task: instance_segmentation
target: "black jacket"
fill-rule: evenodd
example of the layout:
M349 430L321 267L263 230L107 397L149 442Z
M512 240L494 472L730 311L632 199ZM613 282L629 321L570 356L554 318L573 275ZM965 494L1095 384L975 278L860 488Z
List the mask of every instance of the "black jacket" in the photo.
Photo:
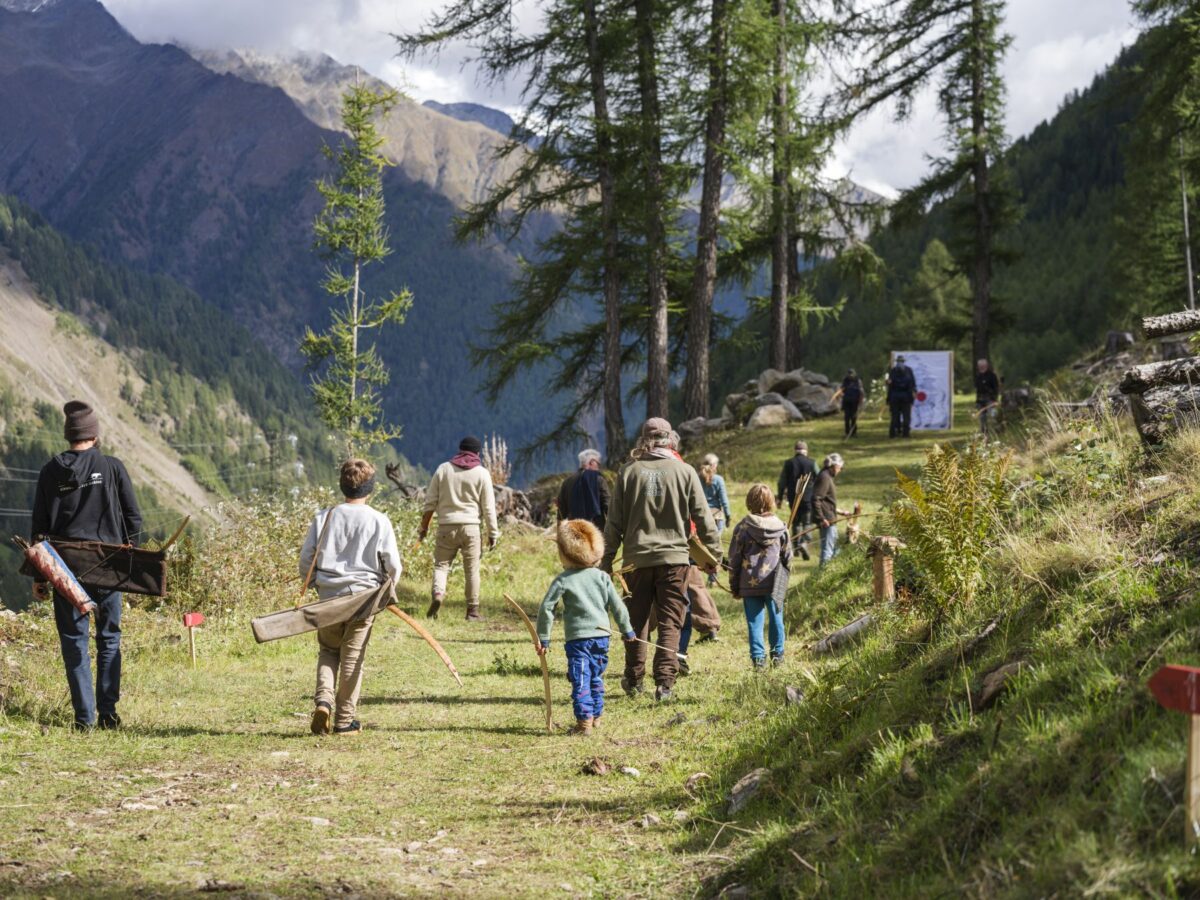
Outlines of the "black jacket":
M798 481L806 474L810 476L801 499L801 503L806 504L811 503L814 484L817 472L816 464L808 456L797 454L784 463L777 487L777 496L787 499L788 505L795 505L796 499L795 492Z
M865 400L865 391L860 377L845 377L841 385L842 395L841 404L842 410L854 410L859 408Z
M998 401L1000 393L1000 381L995 372L990 370L983 373L976 372L974 378L977 403L988 404Z
M887 403L910 403L914 402L917 389L917 384L913 370L905 364L895 365L889 372L887 380Z
M559 521L571 519L585 519L603 530L607 518L610 500L610 491L607 481L599 471L582 469L565 479L560 489L557 501Z
M94 540L112 544L140 543L142 521L131 482L123 464L117 458L105 456L97 447L81 451L66 451L56 456L43 467L39 475L32 514L31 539L38 540L47 535L78 540Z

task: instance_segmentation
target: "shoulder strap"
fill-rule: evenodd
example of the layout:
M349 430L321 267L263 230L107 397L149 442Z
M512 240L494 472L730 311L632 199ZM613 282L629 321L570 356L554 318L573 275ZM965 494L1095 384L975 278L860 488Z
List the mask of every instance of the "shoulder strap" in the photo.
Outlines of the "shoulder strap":
M309 569L298 597L297 604L303 599L310 585L316 566L317 560L322 549L326 538L332 514L333 508L331 507L326 513L325 520L322 527Z

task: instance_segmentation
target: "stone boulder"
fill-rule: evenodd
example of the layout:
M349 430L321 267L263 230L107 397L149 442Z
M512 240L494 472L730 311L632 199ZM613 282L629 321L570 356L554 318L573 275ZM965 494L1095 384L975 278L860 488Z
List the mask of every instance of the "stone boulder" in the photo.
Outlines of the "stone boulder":
M802 374L804 381L811 384L815 384L827 387L831 386L832 383L828 377L820 373L800 368L797 372Z
M832 399L835 392L833 388L812 383L808 383L789 391L787 398L804 415L811 418L826 416L836 413L839 407Z
M712 432L726 429L736 424L736 420L729 417L708 418L698 417L680 423L676 429L681 438L686 442L696 441L702 438L707 434Z
M725 399L721 417L737 423L743 423L755 407L752 401L757 394L739 393L731 393Z
M746 428L755 429L779 426L803 421L804 417L792 403L774 404L761 406L754 410L746 424Z
M756 382L756 394L765 394L775 390L775 385L785 377L785 373L779 371L774 369L768 368L761 373Z

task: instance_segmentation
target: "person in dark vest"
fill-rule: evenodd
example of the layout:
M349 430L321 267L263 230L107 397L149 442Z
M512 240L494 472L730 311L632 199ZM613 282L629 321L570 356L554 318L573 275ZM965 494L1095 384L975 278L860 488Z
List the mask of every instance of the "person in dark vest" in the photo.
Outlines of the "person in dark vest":
M593 449L586 449L578 454L579 470L565 479L558 494L557 503L559 521L576 520L587 520L602 531L607 517L610 499L610 491L606 480L601 473L601 458L599 452Z
M815 463L807 455L808 445L802 439L794 444L794 456L784 463L778 482L776 496L776 505L782 507L785 498L790 508L795 512L790 516L792 523L792 538L795 549L806 561L810 559L810 555L805 545L812 539L808 534L803 534L813 522L813 491L817 474ZM797 494L797 486L807 475L807 480L803 491ZM798 503L800 509L795 509Z
M861 406L865 401L865 392L862 381L854 369L849 368L837 393L844 416L844 437L849 438L857 436L857 420Z
M47 536L117 544L140 544L142 521L130 477L121 461L101 453L99 420L94 410L85 402L74 400L64 404L64 436L70 448L54 457L40 470L32 513L31 538L36 542ZM35 599L46 600L52 592L54 613L77 730L118 729L122 723L116 707L120 698L122 594L89 587L85 572L79 575L95 606L97 658L95 688L92 681L88 613L79 613L68 600L50 589L48 583L35 581L33 591Z
M887 377L887 401L891 414L889 438L901 437L906 438L910 437L912 408L918 389L914 372L906 363L904 355L898 355L893 366L889 371Z
M1001 388L1000 379L987 359L979 359L974 377L976 396L975 404L979 421L980 432L986 437L993 432L999 411Z

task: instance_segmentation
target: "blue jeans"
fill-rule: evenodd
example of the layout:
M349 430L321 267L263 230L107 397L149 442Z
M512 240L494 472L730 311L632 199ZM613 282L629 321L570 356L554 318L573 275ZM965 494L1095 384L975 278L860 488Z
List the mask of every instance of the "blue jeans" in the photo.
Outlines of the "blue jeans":
M838 531L836 525L832 525L827 528L820 528L820 551L819 564L823 566L825 564L836 556L838 552Z
M121 661L121 619L122 595L118 592L106 593L88 590L96 605L97 682L94 694L89 649L89 617L79 613L71 603L56 592L53 601L55 618L76 724L82 726L94 725L97 712L102 716L114 716L120 693Z
M782 657L784 652L784 628L782 610L777 607L770 596L743 597L743 605L748 627L751 660L764 660L766 655L763 643L763 621L765 612L768 619L768 630L772 657Z
M689 593L688 598L688 604L683 625L680 631L679 643L677 652L686 656L693 630L693 627Z
M567 661L568 675L572 688L572 700L576 720L593 719L602 716L604 704L604 676L608 663L609 637L597 637L568 641L564 644Z

